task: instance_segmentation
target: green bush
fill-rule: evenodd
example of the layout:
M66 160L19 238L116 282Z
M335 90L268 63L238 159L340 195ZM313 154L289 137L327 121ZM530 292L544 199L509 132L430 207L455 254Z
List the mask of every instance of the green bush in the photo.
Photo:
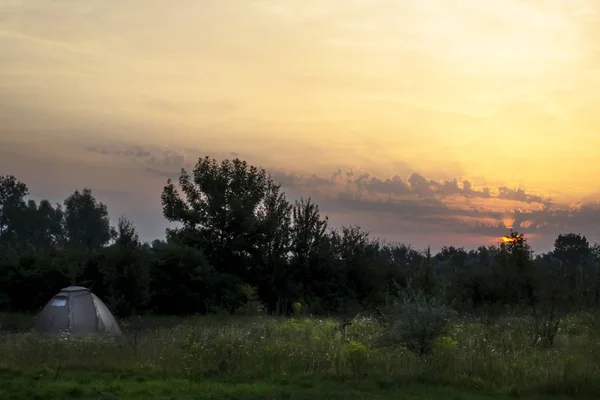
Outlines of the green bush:
M433 346L437 338L447 333L451 319L457 315L455 311L448 307L440 297L434 297L428 296L419 291L406 290L402 294L401 299L395 304L394 311L394 321L390 328L389 337L392 343L403 345L421 355L429 354L433 350Z

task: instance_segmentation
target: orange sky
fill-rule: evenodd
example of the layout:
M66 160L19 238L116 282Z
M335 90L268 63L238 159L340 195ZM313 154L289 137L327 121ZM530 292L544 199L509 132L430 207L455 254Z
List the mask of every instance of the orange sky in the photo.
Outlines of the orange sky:
M157 196L164 179L148 172L149 167L172 171L204 154L230 158L232 152L281 174L330 176L340 169L384 181L389 178L408 179L413 172L430 180L469 180L477 191L486 186L498 197L498 187L522 188L527 195L553 199L552 208L600 199L600 41L599 2L592 0L498 0L491 2L476 0L346 0L341 8L338 3L312 0L181 0L169 3L157 0L24 1L8 0L0 4L0 174L14 173L41 196L64 197L83 184L103 192L109 208L128 214L141 208L159 214L146 236L162 230ZM340 223L362 223L377 235L412 242L402 226L412 227L420 245L445 239L457 223L457 240L465 243L484 242L498 233L469 225L513 224L516 209L523 213L545 207L539 202L499 199L430 193L403 198L396 192L368 192L365 185L335 182L321 187L296 179L289 193L319 194ZM600 214L582 214L570 220L552 220L542 229L544 214L518 218L540 228L531 232L547 242L561 227L593 233L592 221L600 222ZM444 207L465 211L448 215L428 208L410 212L433 213L429 222L408 216L403 202L425 199L439 199ZM135 146L154 155L152 160L123 154ZM349 206L339 196L341 188L362 204ZM393 203L385 212L372 201Z

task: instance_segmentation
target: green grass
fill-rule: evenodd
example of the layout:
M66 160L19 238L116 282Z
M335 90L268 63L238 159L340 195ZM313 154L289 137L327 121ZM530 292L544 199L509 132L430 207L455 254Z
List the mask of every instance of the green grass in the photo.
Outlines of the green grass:
M378 381L325 381L307 378L288 381L267 381L239 382L214 379L197 382L175 378L163 379L141 375L125 375L113 373L73 372L64 372L57 377L48 373L14 373L14 371L1 371L0 376L0 398L16 400L97 399L124 399L167 399L256 400L263 399L314 400L325 399L332 400L385 399L494 400L515 399L512 395L499 395L480 393L452 388L421 384ZM536 400L543 398L538 396L522 397Z
M0 398L47 399L75 398L104 399L172 398L177 399L375 399L394 398L468 399L543 398L563 396L600 399L600 334L593 316L572 316L565 320L553 347L541 347L532 335L529 322L523 318L504 318L492 327L465 320L455 322L447 335L436 340L433 355L422 357L400 346L391 346L384 341L385 329L369 319L358 319L342 333L335 321L306 318L282 319L262 317L166 319L132 320L122 323L127 335L116 340L102 337L61 337L46 338L30 333L8 333L0 335Z

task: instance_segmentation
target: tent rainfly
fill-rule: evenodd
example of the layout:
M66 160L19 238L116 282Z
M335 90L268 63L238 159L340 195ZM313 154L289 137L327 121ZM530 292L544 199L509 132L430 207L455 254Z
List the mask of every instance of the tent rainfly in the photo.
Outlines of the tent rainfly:
M88 334L103 333L115 336L121 336L122 332L116 320L104 302L88 289L80 286L71 286L64 288L51 299L40 312L36 318L33 328L40 333L51 334L66 332L73 334Z

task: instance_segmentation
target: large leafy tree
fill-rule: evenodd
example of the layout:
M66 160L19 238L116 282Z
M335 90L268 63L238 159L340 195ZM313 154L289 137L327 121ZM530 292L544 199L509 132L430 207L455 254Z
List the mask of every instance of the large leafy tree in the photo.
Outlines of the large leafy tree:
M266 266L261 254L267 246L270 252L268 256L271 261L283 258L287 249L285 239L288 235L286 226L289 226L288 203L280 188L265 171L238 159L219 161L208 157L199 159L191 174L182 169L179 179L179 191L170 179L162 192L163 213L169 221L178 223L180 226L167 231L168 238L182 244L203 250L210 264L222 272L234 274L248 281Z

